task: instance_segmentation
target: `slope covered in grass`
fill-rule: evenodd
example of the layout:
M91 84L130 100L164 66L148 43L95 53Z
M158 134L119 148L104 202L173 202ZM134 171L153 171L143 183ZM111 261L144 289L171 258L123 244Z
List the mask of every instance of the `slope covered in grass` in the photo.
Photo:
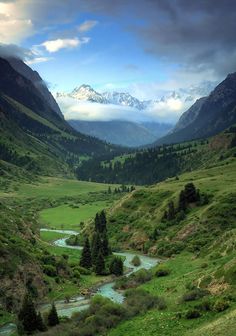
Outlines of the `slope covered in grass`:
M126 248L137 249L163 258L164 264L153 270L153 278L140 286L154 296L160 296L166 301L166 308L161 311L153 309L121 323L107 334L111 336L127 335L132 336L171 335L185 336L190 335L222 336L235 334L236 288L236 243L236 159L232 156L225 160L220 160L212 167L194 171L179 175L178 179L172 178L153 186L140 189L127 196L110 212L109 226L109 232L113 239L113 246L120 248ZM193 183L200 191L201 198L207 195L203 202L190 203L184 215L170 220L163 220L163 215L170 201L177 207L180 192L187 183Z

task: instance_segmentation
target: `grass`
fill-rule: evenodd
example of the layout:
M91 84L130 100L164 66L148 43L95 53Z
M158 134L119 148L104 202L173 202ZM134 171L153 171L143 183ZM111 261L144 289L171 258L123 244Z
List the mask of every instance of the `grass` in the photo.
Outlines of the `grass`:
M9 193L0 193L0 196L18 197L29 198L47 198L56 199L60 198L73 197L81 195L85 195L89 193L107 191L109 184L96 183L92 182L80 181L72 179L67 179L51 177L42 177L39 182L31 183L24 183L17 186L17 190L13 192ZM114 189L117 185L112 185L111 188Z
M63 205L53 208L45 209L41 211L39 219L43 226L49 226L50 228L79 230L80 226L79 227L80 222L84 222L95 217L96 213L107 207L111 203L107 201L97 201L87 204L80 204L73 208L71 205Z
M68 237L70 236L65 234L54 232L41 231L40 234L40 238L45 242L49 243L53 243L55 240L66 237Z
M116 328L108 333L109 336L120 336L127 335L131 336L140 335L150 336L156 334L172 336L172 335L183 336L191 335L198 336L204 335L209 336L219 335L220 336L227 335L231 336L235 335L235 327L236 305L235 301L231 303L231 308L222 313L210 312L204 312L200 318L188 320L183 316L188 309L203 301L203 299L192 302L181 302L182 295L187 291L186 286L189 284L197 283L198 279L209 274L214 271L216 267L224 264L228 256L218 261L211 261L207 260L209 267L205 269L201 267L205 259L201 258L197 258L193 259L191 254L184 253L174 259L166 262L166 267L171 270L170 275L163 277L155 277L149 282L140 286L152 294L160 296L165 298L167 305L167 309L162 311L152 310L143 315L138 316L122 323ZM236 288L231 288L230 293L236 295ZM182 314L181 318L178 314Z
M223 165L218 166L186 173L179 176L179 179L172 178L152 186L145 188L141 188L133 193L130 197L124 198L117 207L110 212L108 229L113 246L135 249L139 249L142 241L146 241L149 245L147 245L147 250L152 247L149 237L156 228L160 231L162 241L166 237L172 241L182 229L188 225L204 230L204 226L199 224L207 220L208 216L212 216L213 206L224 214L223 203L227 203L231 193L235 193L236 187L236 159L232 158ZM188 212L186 219L177 225L173 225L166 228L159 228L163 214L166 209L168 201L172 199L177 206L179 193L188 182L193 182L198 189L203 193L210 195L211 200L209 204L204 206L200 206ZM215 214L215 219L216 223L219 216ZM152 244L156 247L156 241Z
M155 277L149 282L140 286L152 294L163 297L167 304L167 309L162 311L152 310L122 323L108 333L109 336L121 336L125 335L134 336L145 335L186 336L190 335L197 336L214 336L235 335L236 300L235 253L235 237L236 223L235 218L236 162L235 158L230 158L211 167L182 174L178 179L172 178L150 187L137 190L129 197L120 202L119 206L110 212L109 232L114 246L119 242L119 248L146 248L146 250L155 254L162 243L165 249L175 246L180 247L165 264L170 271L169 275L162 277ZM200 191L209 195L209 204L201 205L190 208L182 221L165 225L161 225L161 218L170 198L177 204L179 192L187 182L193 182ZM218 298L230 300L230 307L223 312L209 311L202 311L199 318L189 319L185 317L187 311L193 309L205 299L188 302L181 302L182 297L188 290L188 286L192 286L204 288L210 291L209 299L213 304ZM152 233L154 228L158 228L158 233L155 239L148 238Z

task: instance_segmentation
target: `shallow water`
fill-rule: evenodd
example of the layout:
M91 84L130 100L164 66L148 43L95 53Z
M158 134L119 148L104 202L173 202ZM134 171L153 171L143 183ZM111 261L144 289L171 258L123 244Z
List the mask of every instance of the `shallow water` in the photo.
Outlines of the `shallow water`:
M16 325L12 323L9 323L0 328L0 335L5 336L7 336L13 334L16 330Z
M89 299L81 295L72 298L68 303L63 300L59 300L54 302L59 316L64 316L71 317L75 313L83 310L89 308ZM136 271L143 268L145 269L149 269L156 265L159 261L159 259L150 257L143 255L138 255L141 261L141 265L136 267L132 265L131 261L136 254L127 252L122 252L118 253L113 253L118 256L125 257L124 266L129 270L126 275L127 276ZM106 283L99 286L96 292L98 294L108 298L117 303L121 304L124 300L124 295L118 291L113 288L115 281L110 282ZM71 246L66 244L66 240L68 237L64 238L61 238L55 241L53 245L64 248L81 250L84 247L80 246ZM12 334L16 329L16 324L10 323L0 328L0 335L8 336ZM44 228L39 231L55 232L64 234L69 235L75 235L79 234L78 232L71 230L48 229ZM42 313L49 310L51 306L50 304L41 304L38 308Z

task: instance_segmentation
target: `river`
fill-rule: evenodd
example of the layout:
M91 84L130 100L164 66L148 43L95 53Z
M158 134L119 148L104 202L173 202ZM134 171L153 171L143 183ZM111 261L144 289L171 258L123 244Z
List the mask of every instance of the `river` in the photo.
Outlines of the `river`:
M55 305L59 316L64 316L71 317L74 313L89 308L89 299L83 296L79 295L74 297L67 303L63 300L59 300L55 301ZM124 265L128 270L126 277L132 273L137 271L142 268L149 269L155 266L159 261L159 259L149 257L145 255L139 255L141 262L140 266L135 267L132 263L132 259L136 254L128 252L116 252L115 255L119 256L124 257ZM117 303L121 304L124 300L124 296L122 292L118 291L113 288L115 281L111 281L109 282L98 286L96 293L103 296L108 298ZM54 245L62 248L75 249L81 250L83 246L71 246L66 244L66 240L68 237L68 235L77 235L78 232L70 230L59 230L47 229L45 228L40 231L54 232L61 233L67 235L66 237L54 241ZM13 323L9 323L0 328L0 335L8 336L12 334L16 329L16 327ZM43 304L37 307L41 312L45 312L50 308L51 304Z

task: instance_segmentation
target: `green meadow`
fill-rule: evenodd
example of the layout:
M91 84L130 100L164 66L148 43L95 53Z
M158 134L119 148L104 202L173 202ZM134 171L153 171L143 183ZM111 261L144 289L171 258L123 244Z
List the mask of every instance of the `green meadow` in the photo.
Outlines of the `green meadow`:
M14 191L9 193L5 193L1 192L0 196L17 197L30 198L28 197L37 198L50 198L54 199L68 197L74 197L80 195L85 195L89 193L102 192L107 191L109 185L108 184L80 181L73 179L68 179L52 177L42 177L39 181L35 181L31 183L21 183L19 184L15 183L14 187ZM111 185L112 191L117 185Z
M80 222L84 222L95 217L96 213L107 207L110 203L107 201L96 201L86 204L80 204L75 206L71 205L66 205L66 204L53 208L45 209L40 212L39 219L43 226L47 226L51 228L73 230L78 231L80 227Z

